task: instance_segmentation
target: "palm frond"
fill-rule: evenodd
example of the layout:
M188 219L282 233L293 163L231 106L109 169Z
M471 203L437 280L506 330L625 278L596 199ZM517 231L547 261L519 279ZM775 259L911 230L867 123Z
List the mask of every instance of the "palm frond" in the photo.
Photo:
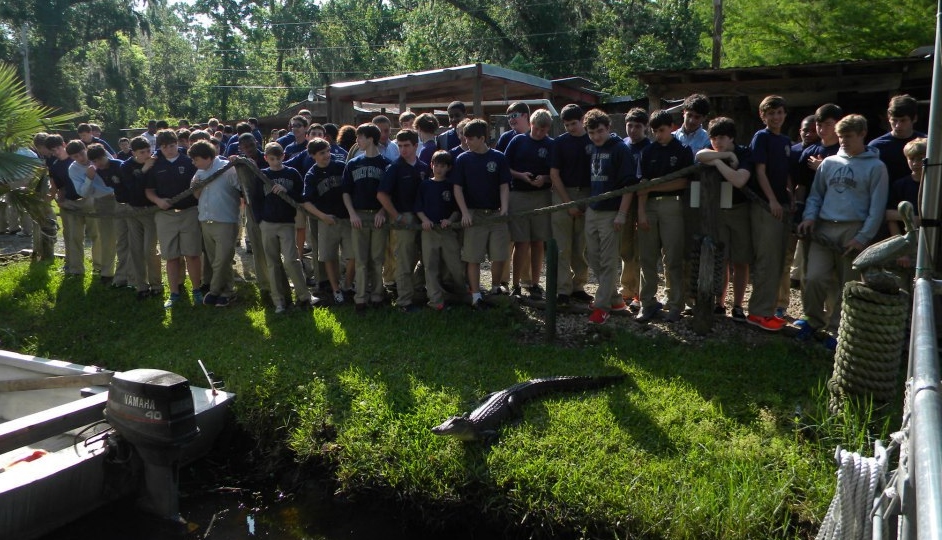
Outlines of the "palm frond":
M36 132L54 130L64 127L67 122L77 117L77 113L60 114L56 115L57 109L43 105L30 96L21 80L17 77L16 68L8 64L0 64L0 150L9 151L16 147L29 145L32 137Z
M0 150L0 185L9 183L15 181L33 177L37 169L44 166L42 161L34 157L25 156L14 152L4 151Z

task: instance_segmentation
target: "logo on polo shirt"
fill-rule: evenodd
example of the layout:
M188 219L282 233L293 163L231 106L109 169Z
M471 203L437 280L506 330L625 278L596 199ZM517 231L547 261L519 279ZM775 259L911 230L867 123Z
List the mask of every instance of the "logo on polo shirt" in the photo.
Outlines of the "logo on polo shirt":
M672 167L672 168L676 166L678 158L675 156L671 156L669 160L670 167Z
M544 160L547 156L548 152L546 148L540 148L537 153L538 157Z
M497 165L495 161L489 161L486 166L486 170L490 173L494 173L497 169Z
M452 200L452 192L449 190L445 190L441 192L442 200L445 202L451 202Z
M178 165L178 174L182 175L183 174L184 174L186 169L185 166L180 165L179 167Z
M120 183L120 176L116 175L112 175L110 178L111 182L117 184L115 183Z
M590 155L593 153L594 145L595 144L587 144L585 147L585 151L586 155Z

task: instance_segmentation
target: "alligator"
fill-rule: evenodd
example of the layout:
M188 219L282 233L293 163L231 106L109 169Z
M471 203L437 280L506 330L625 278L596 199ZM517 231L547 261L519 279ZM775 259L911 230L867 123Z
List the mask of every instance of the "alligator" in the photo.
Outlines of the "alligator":
M591 377L587 376L560 376L534 379L518 383L484 397L481 404L467 415L453 416L431 430L438 436L451 436L463 441L487 440L496 437L498 426L508 418L519 416L524 402L549 392L589 390L606 386L624 379L624 375Z

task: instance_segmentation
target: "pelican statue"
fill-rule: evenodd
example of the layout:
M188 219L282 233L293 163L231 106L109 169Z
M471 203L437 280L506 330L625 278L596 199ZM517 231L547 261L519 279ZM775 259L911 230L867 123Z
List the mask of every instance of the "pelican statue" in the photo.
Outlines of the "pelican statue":
M901 201L897 208L901 216L906 232L881 241L868 247L857 256L853 262L853 268L861 273L863 282L872 288L882 292L895 293L899 287L898 276L888 269L896 267L896 261L900 257L914 252L918 241L913 205L907 201Z

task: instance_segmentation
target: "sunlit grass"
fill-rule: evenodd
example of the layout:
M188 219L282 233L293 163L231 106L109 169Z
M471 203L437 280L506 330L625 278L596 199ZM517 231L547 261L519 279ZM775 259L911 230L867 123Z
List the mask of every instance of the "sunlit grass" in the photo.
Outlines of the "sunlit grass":
M460 307L445 313L402 314L388 309L355 314L351 306L275 315L249 286L241 288L238 303L225 309L192 306L189 298L168 312L158 300L137 301L132 293L104 288L89 277L80 283L62 279L55 266L16 264L0 269L0 345L24 352L119 369L147 366L178 372L199 384L203 379L195 360L202 359L237 395L237 416L266 452L329 465L338 489L347 493L381 493L443 510L468 504L544 537L563 532L590 537L715 538L799 538L811 536L834 491L833 447L867 451L875 438L885 437L900 415L864 404L850 405L836 419L828 416L824 382L830 374L830 360L821 353L775 338L760 346L738 340L690 345L664 338L646 339L624 329L613 331L610 341L580 349L520 344L514 333L532 331L509 306L478 314ZM522 419L504 425L496 442L468 444L434 436L429 429L451 415L470 411L485 394L535 376L624 374L626 381L591 392L548 395L524 406Z

